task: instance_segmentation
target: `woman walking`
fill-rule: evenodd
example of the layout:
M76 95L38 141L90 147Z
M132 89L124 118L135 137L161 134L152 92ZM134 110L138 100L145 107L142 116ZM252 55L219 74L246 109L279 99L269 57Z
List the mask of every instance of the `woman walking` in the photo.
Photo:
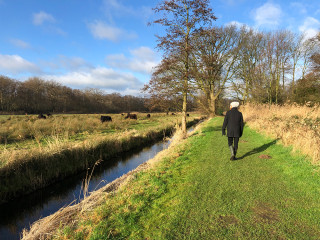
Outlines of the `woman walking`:
M225 131L227 127L227 131L228 143L230 149L231 155L230 161L231 160L236 160L236 154L238 149L238 145L239 139L242 135L244 126L242 113L238 111L239 103L240 102L232 102L230 105L230 109L226 114L223 125L222 130L222 135L226 135Z

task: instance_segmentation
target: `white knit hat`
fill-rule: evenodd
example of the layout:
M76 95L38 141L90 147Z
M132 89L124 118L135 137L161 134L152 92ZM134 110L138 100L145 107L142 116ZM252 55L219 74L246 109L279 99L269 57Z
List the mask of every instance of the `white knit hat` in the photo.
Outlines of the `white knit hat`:
M239 102L231 102L230 106L233 108L235 107L239 107Z

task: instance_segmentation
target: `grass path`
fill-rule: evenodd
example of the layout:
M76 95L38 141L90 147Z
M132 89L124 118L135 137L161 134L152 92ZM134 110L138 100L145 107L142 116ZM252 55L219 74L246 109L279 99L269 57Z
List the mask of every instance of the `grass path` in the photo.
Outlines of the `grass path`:
M135 180L125 187L119 193L107 198L105 204L100 207L78 225L77 229L67 228L61 232L64 237L76 239L230 239L320 239L320 167L310 165L303 155L292 154L290 148L285 148L274 140L265 137L246 127L243 136L240 141L238 154L239 160L231 161L226 137L220 135L223 118L214 118L202 130L190 137L186 143L165 159L156 169L138 174ZM263 154L272 156L270 159L262 159L258 157Z

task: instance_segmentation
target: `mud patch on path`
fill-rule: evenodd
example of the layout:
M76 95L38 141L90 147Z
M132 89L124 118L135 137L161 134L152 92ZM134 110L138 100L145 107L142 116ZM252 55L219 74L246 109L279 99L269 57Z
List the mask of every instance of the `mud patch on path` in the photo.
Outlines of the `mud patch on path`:
M274 222L279 220L279 214L278 210L274 209L271 205L267 203L260 202L256 204L256 206L252 208L252 209L254 213L254 220L258 222Z
M263 154L258 157L261 159L269 159L273 158L269 155Z

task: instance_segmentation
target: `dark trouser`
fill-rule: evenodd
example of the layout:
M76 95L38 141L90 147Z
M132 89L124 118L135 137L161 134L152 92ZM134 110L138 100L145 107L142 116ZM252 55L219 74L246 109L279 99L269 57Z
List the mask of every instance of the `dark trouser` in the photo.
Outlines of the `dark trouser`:
M235 153L236 152L237 152L238 147L239 137L228 137L228 145L231 146L233 145Z

